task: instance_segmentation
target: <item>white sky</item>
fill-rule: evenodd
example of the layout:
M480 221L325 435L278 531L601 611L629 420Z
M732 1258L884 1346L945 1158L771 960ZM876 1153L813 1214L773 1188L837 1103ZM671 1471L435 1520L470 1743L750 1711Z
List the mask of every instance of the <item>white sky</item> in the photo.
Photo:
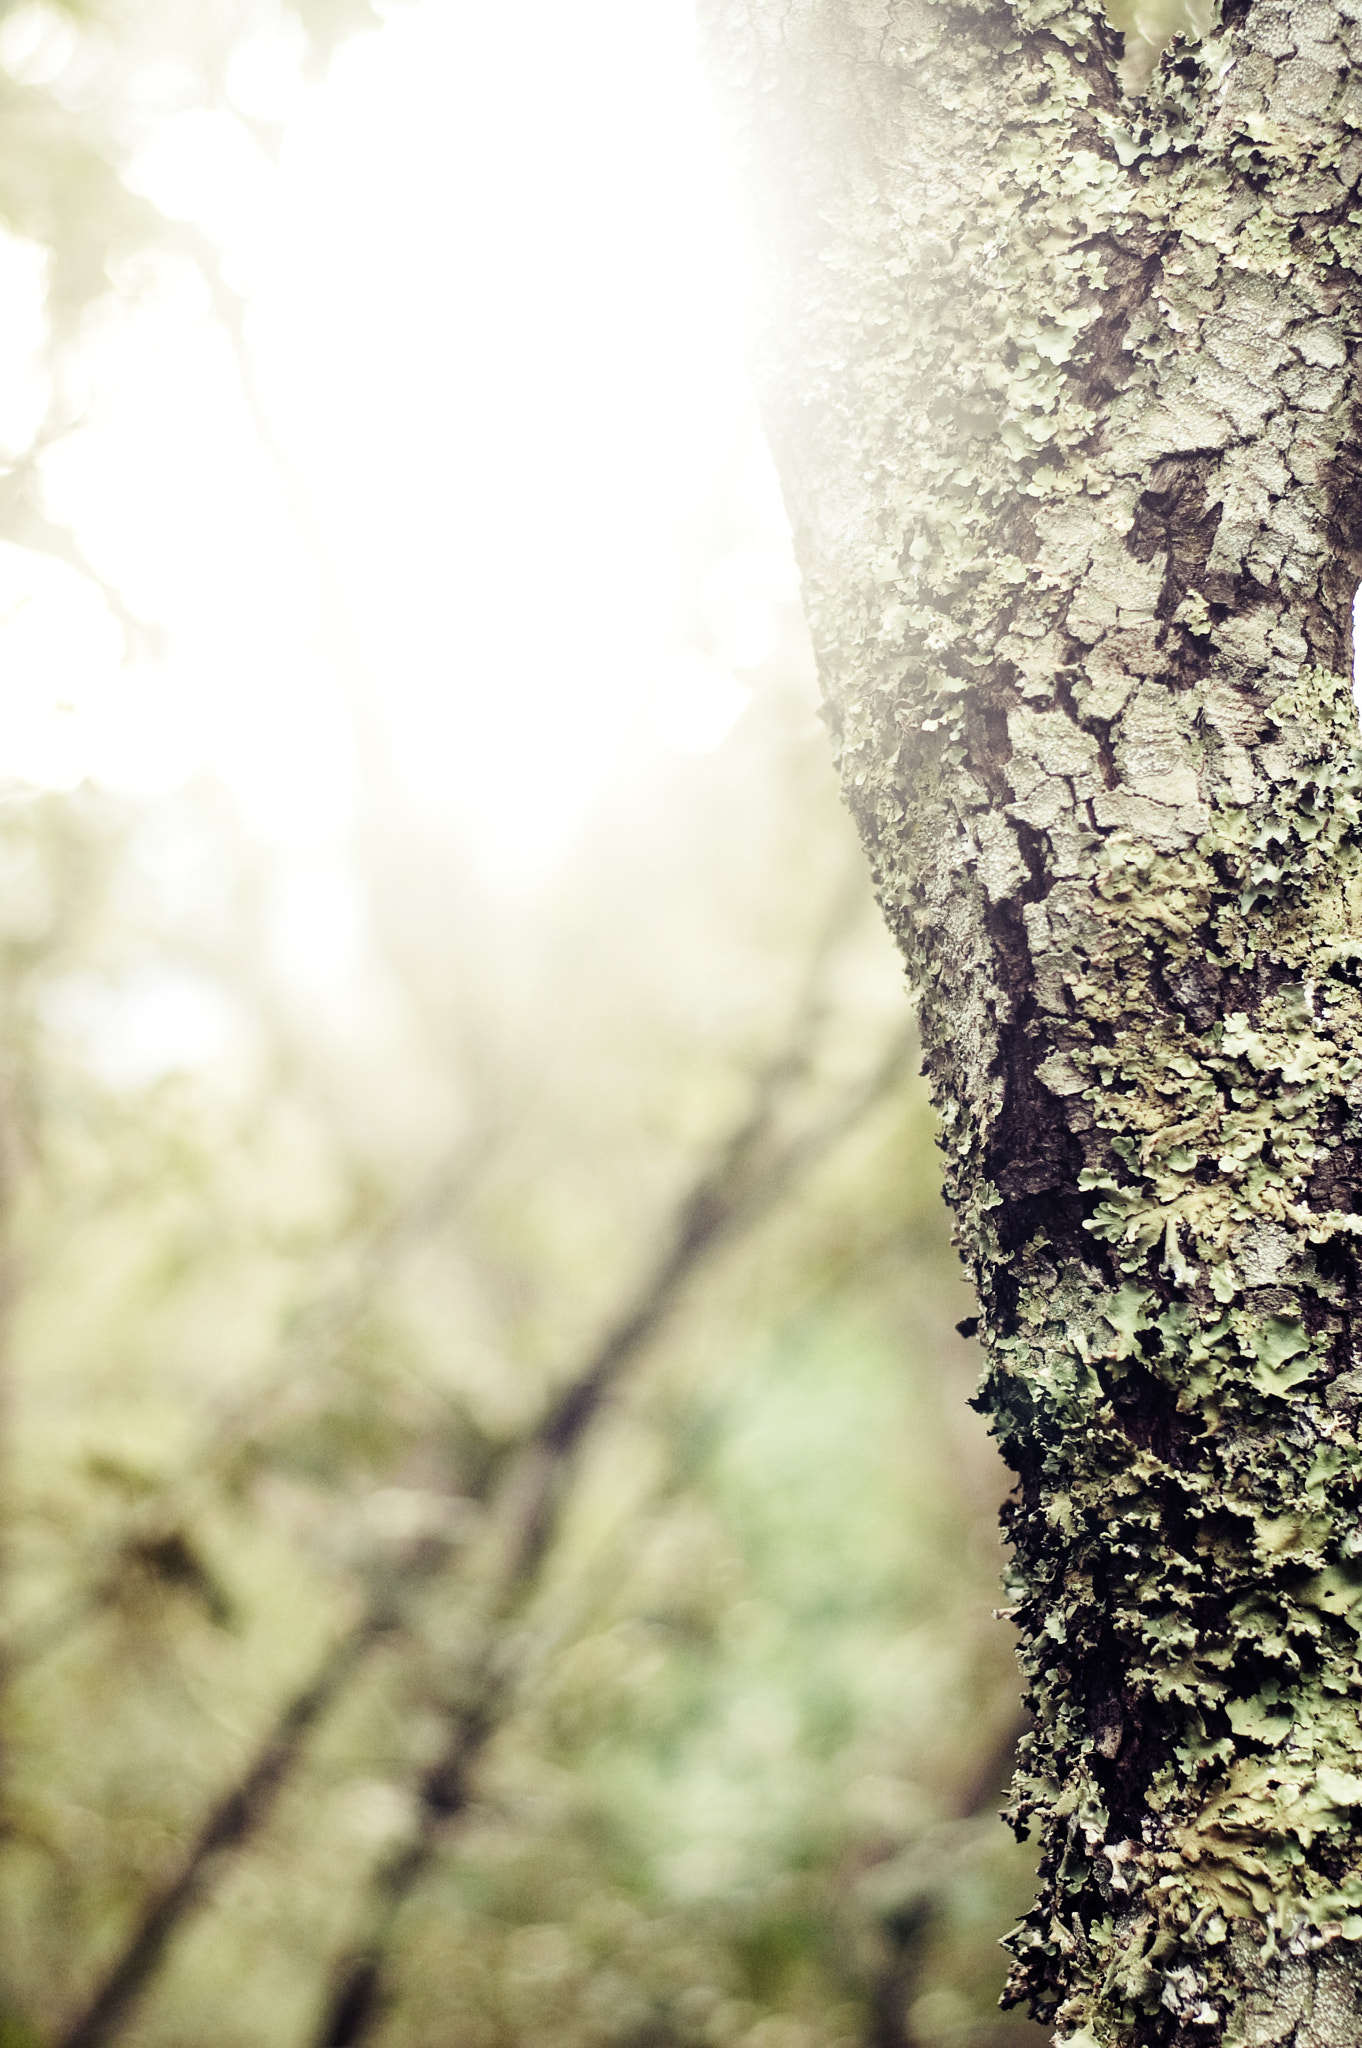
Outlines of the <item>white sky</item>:
M102 599L61 566L0 546L0 772L61 784L91 773L130 788L169 788L206 764L233 788L257 831L313 865L344 840L355 804L355 750L339 671L376 707L415 801L459 816L496 872L518 879L550 863L609 769L642 745L714 745L745 701L740 670L762 658L773 600L791 592L788 540L755 432L743 370L744 266L684 0L397 1L383 29L342 49L323 87L302 87L288 39L265 36L239 55L229 83L242 113L289 120L277 171L232 113L181 114L165 123L138 159L134 181L165 211L207 227L248 299L258 382L311 529L310 556L287 491L262 451L227 347L197 283L178 273L159 280L138 311L105 321L90 354L90 424L53 452L44 474L48 498L135 613L170 630L166 658L129 662ZM36 337L41 280L28 249L0 245L0 435L16 437L39 401L25 361ZM692 570L736 450L749 532L694 591ZM5 18L0 63L29 76L59 61L40 7ZM691 645L697 598L709 630L708 654Z

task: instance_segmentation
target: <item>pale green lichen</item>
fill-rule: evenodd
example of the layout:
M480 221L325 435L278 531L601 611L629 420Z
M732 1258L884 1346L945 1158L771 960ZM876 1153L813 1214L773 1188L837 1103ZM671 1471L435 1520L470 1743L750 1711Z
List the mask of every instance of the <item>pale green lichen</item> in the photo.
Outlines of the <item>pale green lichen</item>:
M1075 2043L1362 2043L1362 1998L1349 1944L1362 1941L1362 766L1348 682L1348 607L1362 555L1362 303L1362 108L1360 0L1255 0L1250 14L1166 55L1139 99L1119 89L1117 38L1087 0L710 0L746 124L771 257L764 385L848 794L917 987L960 1245L979 1286L989 1369L981 1398L1018 1477L1013 1594L1037 1725L1020 1758L1013 1817L1041 1841L1042 1896L1016 1937L1017 1987ZM1304 1969L1331 2033L1292 2000Z
M1019 1608L1029 1631L1042 1730L1019 1782L1018 1821L1039 1820L1051 1842L1054 1891L1021 1939L1030 1966L1064 1985L1067 2009L1105 2041L1137 2021L1146 1988L1162 1999L1167 1970L1145 1968L1155 1944L1165 1967L1195 1968L1198 2001L1216 2009L1217 1958L1232 1920L1250 1916L1273 1941L1313 1928L1362 1940L1362 1653L1362 1460L1350 1363L1352 1267L1335 1255L1362 1232L1362 1216L1322 1199L1317 1173L1355 1128L1362 1070L1355 903L1362 876L1361 774L1352 706L1338 677L1304 667L1271 706L1284 757L1273 796L1256 808L1218 807L1191 849L1161 853L1117 830L1097 852L1080 1014L1071 1021L1065 1055L1111 1161L1077 1176L1094 1201L1085 1229L1107 1248L1115 1285L1026 1292L1015 1333L994 1340L988 1406L1023 1463L1044 1443L1035 1515L1019 1515ZM1110 1776L1125 1737L1094 1725L1091 1676L1120 1672L1112 1714L1134 1711L1162 1754L1140 1788L1139 1834L1113 1841ZM1267 975L1252 1012L1228 1006L1198 1037L1150 985L1209 965L1221 979ZM1133 1375L1163 1389L1162 1441L1136 1450L1120 1403ZM1079 1959L1066 1918L1076 1905L1085 1934ZM1157 1429L1161 1403L1144 1393L1139 1405ZM1134 1923L1113 1909L1138 1901Z

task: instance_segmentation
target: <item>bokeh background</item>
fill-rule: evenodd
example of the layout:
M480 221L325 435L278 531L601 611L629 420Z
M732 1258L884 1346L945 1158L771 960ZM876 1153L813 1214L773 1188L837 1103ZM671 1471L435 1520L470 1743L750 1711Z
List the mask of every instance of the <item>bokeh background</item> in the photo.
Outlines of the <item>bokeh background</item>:
M744 229L684 0L74 0L0 5L0 2048L912 2048L1020 2048L1041 2032L997 2010L1000 1936L1029 1897L1030 1861L995 1819L1020 1724L995 1522L1005 1474L968 1403L976 1371L903 985L833 785L783 514L747 386Z

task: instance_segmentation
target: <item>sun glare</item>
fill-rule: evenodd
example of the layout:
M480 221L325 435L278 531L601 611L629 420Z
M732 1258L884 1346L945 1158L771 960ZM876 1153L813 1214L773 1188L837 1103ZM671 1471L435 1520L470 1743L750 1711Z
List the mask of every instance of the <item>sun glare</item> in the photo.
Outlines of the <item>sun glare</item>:
M206 767L230 785L257 830L309 857L350 830L364 767L354 725L374 720L415 803L459 819L494 872L518 880L551 866L606 775L635 749L718 745L747 700L742 675L770 646L771 606L789 591L788 543L771 492L729 556L706 570L703 541L724 466L754 434L743 370L743 263L684 0L598 0L570 9L542 0L506 10L462 0L418 0L340 51L323 85L306 85L292 39L264 33L236 54L229 82L237 110L176 114L153 128L129 175L134 188L211 238L245 310L241 358L188 266L130 280L139 296L90 339L87 422L44 461L46 499L132 614L165 630L165 649L127 659L111 612L79 575L12 548L0 551L0 630L9 677L4 726L11 773L63 785L87 774L133 788L164 788ZM17 72L60 59L39 7L7 21L0 59ZM34 301L33 266L19 245L0 249L0 289L19 311ZM276 163L248 125L259 118L285 123Z

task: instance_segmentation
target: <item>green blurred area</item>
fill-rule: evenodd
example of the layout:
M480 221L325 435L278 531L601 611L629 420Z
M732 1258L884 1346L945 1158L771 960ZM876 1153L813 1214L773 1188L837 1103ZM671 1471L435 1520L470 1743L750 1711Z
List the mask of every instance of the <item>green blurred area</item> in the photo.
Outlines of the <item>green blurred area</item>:
M275 1742L280 1768L198 1865L152 1960L100 2037L165 2048L307 2047L355 1943L381 1928L382 1994L369 2031L390 2048L997 2048L1041 2033L997 2008L1000 1936L1030 1897L1030 1860L995 1820L1017 1730L1017 1682L999 1601L1001 1466L968 1404L977 1364L955 1323L971 1313L939 1198L932 1118L906 1037L909 1007L836 795L794 611L728 740L705 756L666 756L609 788L551 881L514 895L492 888L455 832L419 822L371 748L352 877L363 955L345 1002L289 981L270 948L279 877L219 791L206 781L159 800L7 788L0 809L0 1204L0 1608L4 1612L0 1757L0 2045L67 2042L215 1810ZM119 101L168 46L212 81L250 10L87 5L74 18L109 56L104 97L26 86L0 145L0 214L54 252L51 350L71 350L132 241L180 237L119 183ZM631 1314L646 1324L580 1435L555 1446L540 1426ZM68 551L36 525L34 450L14 454L4 539ZM440 1812L420 1792L451 1733L473 1717L480 1731L465 1782ZM356 7L310 0L303 19L317 59L355 26ZM506 1568L532 1481L545 1503L533 1569ZM155 1050L167 1015L213 1050L190 1060ZM382 1889L414 1843L425 1859L384 1920ZM325 1698L295 1742L282 1715L323 1678ZM684 1268L668 1293L654 1263L671 1242ZM374 1626L339 1675L334 1653L370 1616ZM677 1224L723 1212L710 1238Z

